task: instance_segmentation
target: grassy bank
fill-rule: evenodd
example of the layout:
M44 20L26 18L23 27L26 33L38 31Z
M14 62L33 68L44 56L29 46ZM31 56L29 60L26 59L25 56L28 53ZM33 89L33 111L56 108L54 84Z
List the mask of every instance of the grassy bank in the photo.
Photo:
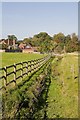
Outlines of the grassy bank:
M53 60L52 64L52 68L51 83L49 89L48 97L47 100L48 106L46 112L47 110L47 117L50 118L77 118L78 116L78 56L76 55L67 55L67 54L61 58L57 58L57 57Z

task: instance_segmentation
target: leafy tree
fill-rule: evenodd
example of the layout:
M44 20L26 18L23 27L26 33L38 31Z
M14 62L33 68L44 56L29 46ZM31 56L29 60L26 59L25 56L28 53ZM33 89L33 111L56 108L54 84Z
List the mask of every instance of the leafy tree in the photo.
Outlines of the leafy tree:
M14 35L8 35L8 40L9 44L11 40L12 41L10 45L11 45L10 48L12 47L12 49L15 49L15 44L17 41L17 37Z
M54 45L54 49L53 47L54 51L60 52L61 49L61 52L64 48L65 42L65 37L63 33L57 33L59 34L55 34L53 37ZM59 49L59 50L58 51L58 49Z
M57 33L59 34L55 34L53 37L53 40L57 43L64 42L65 37L63 33Z
M21 40L17 41L16 44L18 44L19 47L20 43L24 42Z
M23 43L28 44L26 45L31 44L31 39L29 38L24 38Z
M65 42L66 48L66 52L71 52L78 51L78 38L76 34L74 32L71 37L70 35L69 37L69 34L66 38Z
M71 38L70 34L69 36L68 34L66 37L65 35L65 39L64 43L66 52L69 52L70 50Z
M78 38L76 34L74 32L72 35L72 39L71 39L73 51L78 51Z
M52 40L51 36L50 36L45 32L40 32L39 34L35 35L34 36L32 39L32 43L33 45L38 47L39 45L39 51L42 52L50 52L51 48L50 45L51 47L51 40Z
M17 43L17 37L14 35L8 35L8 39L11 40L15 40Z

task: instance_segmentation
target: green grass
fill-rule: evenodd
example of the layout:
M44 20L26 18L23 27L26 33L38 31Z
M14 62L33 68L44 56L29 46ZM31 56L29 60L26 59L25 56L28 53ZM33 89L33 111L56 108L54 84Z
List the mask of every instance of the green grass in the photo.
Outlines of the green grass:
M52 65L52 69L51 84L49 90L47 102L48 102L47 113L48 118L77 118L78 116L78 56L70 55L65 54L67 55L63 56L62 60L58 60L56 57L54 61L53 59Z
M2 59L2 67L14 64L14 63L18 63L22 61L22 62L25 61L36 59L46 56L42 54L33 54L27 53L29 54L25 53L2 53L2 54L1 56L1 52L0 55ZM1 59L0 61L1 63Z
M0 52L0 59L1 57L0 62L1 63L0 66L1 67L12 65L15 63L15 64L18 63L25 61L33 60L36 59L44 57L46 55L40 54L34 54L20 53L3 53L1 54ZM14 74L12 74L8 76L7 79L7 83L8 83L14 79ZM12 68L7 69L8 74L9 73L13 71L14 70L13 66ZM0 80L0 86L3 86L4 84L4 77L1 82ZM21 71L20 71L16 73L17 78L21 73ZM0 71L0 76L2 76L4 71ZM22 66L20 65L16 67L18 68L16 69L18 69ZM21 78L17 80L20 82L21 80ZM26 70L27 69L24 69L24 73Z

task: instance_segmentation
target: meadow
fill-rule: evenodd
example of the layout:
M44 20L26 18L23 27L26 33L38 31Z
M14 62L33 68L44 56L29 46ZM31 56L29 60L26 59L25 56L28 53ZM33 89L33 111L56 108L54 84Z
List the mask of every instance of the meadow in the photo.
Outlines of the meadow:
M46 55L41 54L37 54L23 53L1 53L3 54L0 53L1 58L0 61L1 63L2 61L2 67L14 64L15 63L19 63L20 62L32 60L44 57Z
M15 63L16 64L22 62L28 62L26 61L37 59L42 58L46 55L42 54L38 54L24 53L3 53L1 54L0 52L0 59L1 57L0 62L0 68L9 66L14 64ZM14 76L14 74L12 74L7 77L7 81L8 83L13 80ZM14 71L14 68L12 67L8 69L7 70L8 75L10 72ZM16 77L20 76L21 75L21 71L17 71L19 72L16 72ZM0 86L4 85L4 77L0 82ZM4 73L3 69L1 72L0 70L0 78ZM16 70L21 68L21 65L18 65L16 68ZM21 79L20 77L17 81L18 82L19 81L20 83ZM24 69L24 72L26 72L26 69Z

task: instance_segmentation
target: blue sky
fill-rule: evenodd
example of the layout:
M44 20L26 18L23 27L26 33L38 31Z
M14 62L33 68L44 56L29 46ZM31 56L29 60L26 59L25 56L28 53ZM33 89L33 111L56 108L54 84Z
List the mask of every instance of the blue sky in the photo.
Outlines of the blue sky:
M65 34L65 35L70 34L72 34L74 32L78 34L78 3L76 2L29 2L31 3L27 2L6 2L2 3L2 36L3 38L7 38L7 35L10 34L14 34L16 35L18 39L22 39L26 37L31 37L36 34L40 32L46 32L52 36L57 33L61 32Z

